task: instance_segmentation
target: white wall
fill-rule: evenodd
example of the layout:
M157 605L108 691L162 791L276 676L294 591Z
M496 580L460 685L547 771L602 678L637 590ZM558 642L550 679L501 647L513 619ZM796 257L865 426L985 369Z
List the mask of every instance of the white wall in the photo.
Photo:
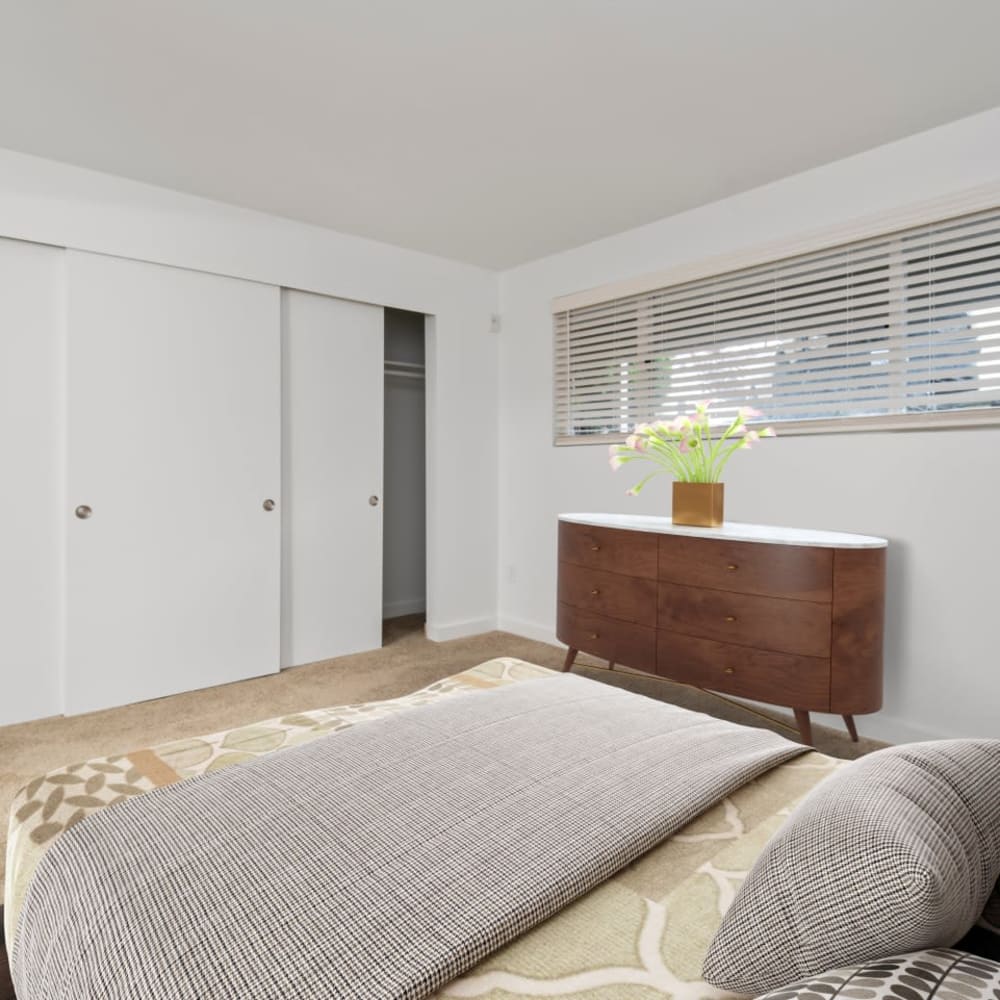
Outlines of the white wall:
M383 496L383 616L388 618L421 612L426 610L426 506L425 387L423 379L386 374L384 392L385 430ZM385 311L385 360L424 365L424 315L392 309Z
M550 301L553 297L845 223L850 220L950 194L1000 179L1000 108L647 226L507 271L501 276L499 594L499 627L544 639L555 634L556 515L563 510L669 514L669 483L663 478L635 498L625 497L629 472L610 473L605 446L552 446L552 342ZM1000 736L1000 657L994 637L1000 544L996 521L1000 491L1000 428L780 438L734 460L727 475L727 516L731 519L882 534L890 539L888 585L885 708L881 714L859 720L863 732L891 740L970 734Z
M47 160L0 149L0 236L186 267L428 314L428 635L439 639L483 631L494 626L496 603L496 468L488 462L472 478L455 454L472 454L497 437L496 335L489 333L490 316L496 311L497 276L482 269ZM4 469L4 491L18 487L20 503L35 511L30 522L33 530L53 500L50 461L59 445L58 368L46 355L47 343L31 345L20 392L4 401L15 410L0 428L0 455L15 457ZM51 662L48 644L58 642L59 574L40 570L25 573L24 519L11 516L0 521L0 593L13 595L6 612L16 620L31 615L38 648L25 660L25 644L5 642L0 650L0 682L5 690L38 676L39 661ZM7 339L2 360L18 346ZM48 551L44 543L37 550L43 562Z

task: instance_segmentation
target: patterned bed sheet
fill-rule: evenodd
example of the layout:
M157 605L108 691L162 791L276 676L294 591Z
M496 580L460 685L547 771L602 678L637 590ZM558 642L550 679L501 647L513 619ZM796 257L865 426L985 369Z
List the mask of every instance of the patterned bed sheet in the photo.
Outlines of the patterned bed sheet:
M727 798L624 871L445 987L437 996L509 1000L516 998L564 997L579 1000L689 1000L726 996L700 979L702 961L723 913L767 840L778 829L797 800L844 762L811 751L774 769ZM90 814L156 788L239 763L450 695L549 677L552 670L512 658L496 658L398 699L305 711L222 732L70 765L34 779L15 796L10 815L4 912L6 940L10 947L23 898L39 861L61 833Z

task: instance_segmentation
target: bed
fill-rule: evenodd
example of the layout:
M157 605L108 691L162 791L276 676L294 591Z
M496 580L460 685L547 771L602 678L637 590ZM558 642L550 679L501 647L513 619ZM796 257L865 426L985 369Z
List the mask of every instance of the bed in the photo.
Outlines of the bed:
M623 869L474 963L426 996L500 998L574 997L589 1000L642 1000L725 996L700 979L703 959L721 918L755 859L800 798L844 763L818 753L795 748L780 762L730 791L717 803L650 850L642 852ZM516 659L496 658L400 699L307 711L224 732L71 765L36 778L16 796L12 809L8 843L4 922L14 981L25 984L21 1000L32 1000L37 995L23 973L28 963L18 948L22 917L40 870L51 880L51 852L74 827L97 829L94 816L113 812L118 805L184 783L329 737L384 719L475 692L532 684L557 677L552 671Z

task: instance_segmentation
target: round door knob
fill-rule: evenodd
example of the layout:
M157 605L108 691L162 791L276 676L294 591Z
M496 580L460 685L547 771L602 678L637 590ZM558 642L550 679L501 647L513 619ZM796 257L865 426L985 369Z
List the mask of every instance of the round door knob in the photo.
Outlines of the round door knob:
M379 497L376 495L371 495L368 500L369 504L374 507L377 507L379 504Z
M269 512L274 510L276 506L276 502L272 499L268 498L263 501L262 506L265 511Z
M93 512L91 507L87 505L80 505L75 508L75 516L79 519L89 519L92 515Z

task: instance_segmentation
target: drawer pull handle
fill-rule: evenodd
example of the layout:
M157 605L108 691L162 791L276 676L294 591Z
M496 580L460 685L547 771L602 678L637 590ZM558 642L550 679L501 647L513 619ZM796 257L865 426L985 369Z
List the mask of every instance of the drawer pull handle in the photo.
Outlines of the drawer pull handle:
M728 623L734 623L738 620L736 616L732 615L727 615L724 620Z
M737 571L739 567L738 566L737 564L728 564L726 568L729 571Z
M728 667L724 668L724 673L728 675L733 675L735 672L735 668L731 667Z
M595 640L599 639L599 633L595 632L589 634L588 639L591 640Z
M592 551L596 552L600 551L600 545L595 543L596 544L592 544L591 549Z
M591 596L597 596L601 593L599 588L593 588L590 593L591 593Z

